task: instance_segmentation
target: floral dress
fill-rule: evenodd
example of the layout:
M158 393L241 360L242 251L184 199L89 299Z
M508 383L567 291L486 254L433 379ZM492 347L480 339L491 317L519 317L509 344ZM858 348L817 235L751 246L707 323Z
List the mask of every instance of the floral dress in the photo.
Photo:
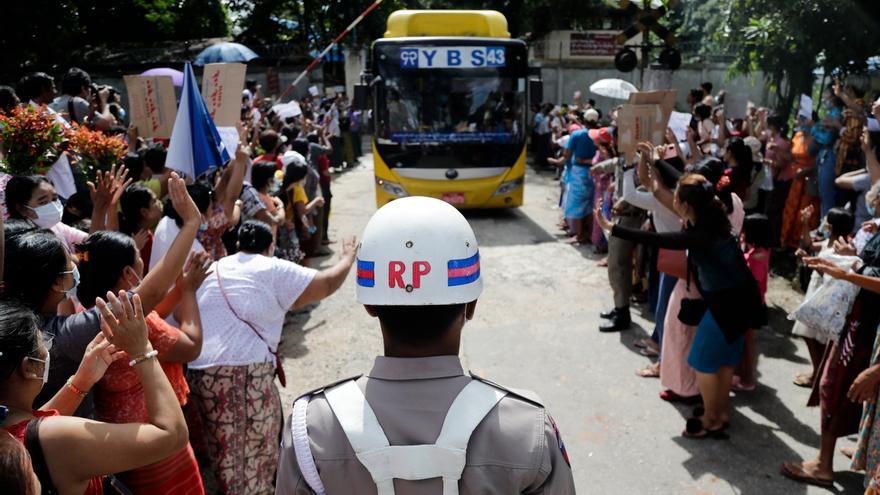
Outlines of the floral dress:
M857 471L865 470L865 483L866 493L875 494L880 493L880 420L878 416L877 395L865 404L859 430L858 445L852 460L852 468ZM880 339L875 339L871 363L872 367L880 362Z

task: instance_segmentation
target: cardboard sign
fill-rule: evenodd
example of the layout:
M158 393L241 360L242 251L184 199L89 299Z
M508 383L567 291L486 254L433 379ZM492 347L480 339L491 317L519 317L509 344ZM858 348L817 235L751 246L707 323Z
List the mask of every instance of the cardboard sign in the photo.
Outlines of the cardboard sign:
M813 101L811 97L802 93L800 96L800 104L798 114L799 117L802 116L808 121L812 120L813 105Z
M202 95L209 112L217 126L234 126L240 119L242 96L245 78L246 66L240 63L218 63L205 65L202 84Z
M628 159L632 160L635 156L638 144L645 141L649 141L656 145L663 144L669 115L664 112L662 105L658 104L626 104L618 111L618 144L619 150L627 155Z
M724 103L725 117L729 119L743 119L747 116L748 98L746 94L726 93L724 96Z
M131 118L131 122L137 126L139 136L146 138L170 138L176 116L177 109L176 98L171 76L150 76L132 75L124 77L128 95Z
M631 93L628 100L629 104L639 105L656 104L661 106L661 110L666 120L668 117L674 108L677 91L676 89L666 90L644 91ZM660 142L655 144L661 144Z

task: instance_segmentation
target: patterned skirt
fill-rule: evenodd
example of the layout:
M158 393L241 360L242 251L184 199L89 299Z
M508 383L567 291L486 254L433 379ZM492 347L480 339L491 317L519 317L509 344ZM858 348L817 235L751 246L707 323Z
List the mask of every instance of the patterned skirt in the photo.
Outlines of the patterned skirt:
M245 366L221 366L198 370L189 369L188 374L192 402L199 412L209 468L215 475L219 490L224 494L247 495L274 494L274 483L279 453L280 435L282 424L282 409L279 394L275 384L275 363L262 363Z

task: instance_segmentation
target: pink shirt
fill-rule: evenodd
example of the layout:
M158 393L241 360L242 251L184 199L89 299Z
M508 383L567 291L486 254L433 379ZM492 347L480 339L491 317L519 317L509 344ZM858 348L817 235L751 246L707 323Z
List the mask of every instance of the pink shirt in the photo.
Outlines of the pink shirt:
M763 300L767 290L769 274L770 258L770 250L767 248L759 248L748 246L745 254L745 258L748 266L758 284Z

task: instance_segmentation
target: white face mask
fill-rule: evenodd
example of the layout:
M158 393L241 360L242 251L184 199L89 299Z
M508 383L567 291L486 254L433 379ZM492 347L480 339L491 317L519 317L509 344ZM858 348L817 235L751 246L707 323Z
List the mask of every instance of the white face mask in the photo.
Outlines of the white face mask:
M44 386L48 381L50 367L50 363L51 357L48 353L45 360L33 357L25 357L29 360L43 363L44 367L43 366L42 382Z
M61 221L63 212L63 206L59 200L54 201L35 208L28 206L37 216L37 219L33 220L36 225L47 229L53 227Z

